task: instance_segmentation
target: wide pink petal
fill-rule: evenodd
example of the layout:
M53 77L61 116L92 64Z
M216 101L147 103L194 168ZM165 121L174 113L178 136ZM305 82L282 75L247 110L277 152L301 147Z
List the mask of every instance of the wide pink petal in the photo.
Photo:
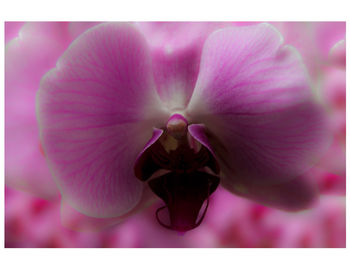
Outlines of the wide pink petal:
M86 215L101 218L114 217L122 215L134 208L142 197L143 184L134 175L133 167L138 154L152 134L152 128L166 122L169 115L163 111L152 80L151 61L145 40L131 24L110 23L100 25L87 31L77 39L57 62L57 67L43 78L38 94L38 115L43 145L53 174L65 200L74 208Z
M326 148L325 123L322 110L311 101L311 94L306 71L296 50L288 46L282 46L283 40L282 36L270 24L261 24L256 26L229 28L217 31L210 36L204 45L199 76L187 113L190 121L204 124L207 128L208 136L219 160L224 174L227 181L248 181L260 185L269 185L290 181L305 172L315 161L318 156Z
M44 157L40 150L39 133L35 112L35 96L38 89L41 77L49 70L55 66L56 61L66 48L70 42L67 31L67 23L26 23L21 29L17 37L7 44L5 52L5 166L5 174L6 184L19 189L29 191L41 197L48 198L57 195L57 189L48 170Z
M227 23L191 22L145 22L136 24L139 29L143 32L151 48L153 65L153 73L157 87L158 92L163 102L172 110L181 109L185 108L192 94L198 74L200 57L202 46L207 36L213 31L219 27L227 25Z
M234 178L222 179L223 186L230 191L238 195L255 201L259 203L289 211L295 211L305 209L311 207L316 201L318 197L317 185L313 179L313 174L308 173L287 182L273 185L257 185L252 182Z

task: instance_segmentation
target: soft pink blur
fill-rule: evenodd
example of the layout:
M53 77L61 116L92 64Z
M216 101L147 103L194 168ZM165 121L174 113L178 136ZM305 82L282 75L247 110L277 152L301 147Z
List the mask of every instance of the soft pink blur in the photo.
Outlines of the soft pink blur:
M297 213L288 213L263 206L235 196L222 189L213 194L207 215L200 227L183 235L179 235L160 226L154 217L158 204L146 205L145 210L130 217L114 227L116 220L110 220L89 218L77 212L60 200L59 193L45 162L44 154L40 147L35 114L35 97L41 77L49 70L54 67L57 59L77 36L97 23L38 23L6 22L5 27L6 55L5 76L5 183L5 247L245 247L345 247L345 118L345 23L302 22L292 23L273 22L289 44L295 46L300 52L310 73L315 96L325 105L332 125L333 141L327 153L309 173L318 184L321 197L312 209ZM153 46L165 38L154 31L155 37ZM166 89L171 82L163 80L164 95L171 93ZM144 31L152 31L152 25L144 25ZM217 28L219 24L213 24L211 29ZM246 23L235 23L238 27ZM157 75L161 79L161 68ZM180 46L182 42L177 42L175 47ZM152 57L164 57L156 54ZM164 65L169 61L164 58Z
M7 188L6 193L5 228L5 247L122 247L126 248L147 247L196 247L239 247L243 248L256 247L345 247L345 198L341 196L323 196L318 204L312 209L297 213L289 213L262 206L239 197L232 196L229 192L221 189L216 192L210 202L210 210L202 224L198 228L183 235L168 230L160 226L154 217L154 213L158 205L154 205L145 211L130 218L116 227L97 232L86 231L82 232L73 231L62 226L60 220L60 202L43 200L18 191Z

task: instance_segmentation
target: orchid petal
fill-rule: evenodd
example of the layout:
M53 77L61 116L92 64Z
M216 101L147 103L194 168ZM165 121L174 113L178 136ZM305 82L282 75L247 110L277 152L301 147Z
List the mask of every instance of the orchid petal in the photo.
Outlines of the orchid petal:
M43 78L38 94L38 115L42 141L51 169L65 201L78 211L86 215L99 218L119 217L134 208L142 197L143 185L134 175L133 166L138 154L152 134L152 127L164 123L169 116L163 109L155 90L151 72L151 61L146 43L141 34L130 24L111 23L99 25L85 32L75 41L58 61L56 67Z
M282 46L283 38L270 24L261 24L256 26L223 29L217 31L210 36L204 46L198 81L188 108L188 117L193 122L202 123L208 128L208 136L219 160L227 181L238 179L253 182L260 185L270 185L290 181L303 173L314 163L316 158L326 147L325 124L322 110L311 101L311 95L306 72L298 54L294 49L288 46Z
M172 110L185 108L192 94L196 81L198 73L201 50L206 37L213 31L219 27L225 25L224 23L183 22L149 22L145 23L138 23L137 25L144 34L151 48L153 65L153 73L157 87L158 92L163 102Z
M222 181L224 187L230 191L238 195L255 201L259 203L289 211L296 211L306 209L312 206L316 201L318 197L317 186L312 180L312 174L305 174L287 182L274 185L266 185L260 186L248 181L232 179L232 178L227 179L223 178Z

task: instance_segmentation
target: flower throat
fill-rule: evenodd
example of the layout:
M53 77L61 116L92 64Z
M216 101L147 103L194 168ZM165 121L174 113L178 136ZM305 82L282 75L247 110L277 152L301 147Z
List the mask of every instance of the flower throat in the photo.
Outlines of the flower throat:
M165 130L160 137L143 152L140 155L135 165L135 176L142 181L146 181L153 192L164 201L165 205L156 211L156 217L159 223L166 228L178 231L183 232L193 229L200 225L206 213L209 203L209 196L217 189L219 182L219 167L214 156L209 149L195 139L188 131L188 124L185 118L178 114L174 114L168 121ZM169 221L163 222L164 219L163 210L168 209L168 217ZM204 208L201 212L204 203L206 203Z

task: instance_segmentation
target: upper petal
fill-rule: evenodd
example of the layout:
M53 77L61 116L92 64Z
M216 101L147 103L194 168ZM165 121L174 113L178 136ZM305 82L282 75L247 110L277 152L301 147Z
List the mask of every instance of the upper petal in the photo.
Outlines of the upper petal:
M193 22L146 22L142 23L137 23L137 27L144 33L145 37L150 45L153 64L153 73L159 95L164 103L172 110L184 109L188 103L193 91L196 81L199 69L200 56L202 47L206 37L213 31L219 27L225 25L225 23Z
M306 72L298 54L292 47L282 46L283 38L273 27L267 24L261 24L256 26L229 28L217 31L210 36L204 45L198 81L187 111L189 119L193 122L204 123L208 130L208 136L222 165L222 170L227 178L243 179L261 184L270 184L291 180L308 169L314 161L315 157L325 148L325 124L322 110L311 101L311 95Z
M153 83L149 52L144 39L132 25L115 23L99 25L87 31L74 41L57 63L57 67L43 78L37 97L38 105L37 109L42 141L52 172L65 200L79 211L89 216L100 217L108 217L119 216L131 210L141 199L143 185L134 175L133 166L139 152L152 134L152 127L165 122L168 116L162 108Z

